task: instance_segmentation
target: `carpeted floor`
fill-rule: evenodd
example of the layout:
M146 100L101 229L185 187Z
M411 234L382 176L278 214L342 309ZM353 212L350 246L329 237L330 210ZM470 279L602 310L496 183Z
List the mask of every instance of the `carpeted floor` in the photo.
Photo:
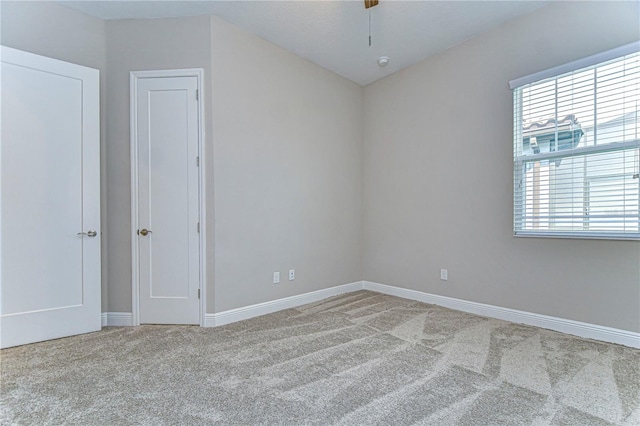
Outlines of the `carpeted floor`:
M395 297L360 291L218 328L174 326L109 327L100 332L9 349L1 351L1 424L43 425L47 424L110 425L133 424L162 425L212 424L249 425L578 425L640 425L640 351L621 346L591 341L536 328L476 316Z

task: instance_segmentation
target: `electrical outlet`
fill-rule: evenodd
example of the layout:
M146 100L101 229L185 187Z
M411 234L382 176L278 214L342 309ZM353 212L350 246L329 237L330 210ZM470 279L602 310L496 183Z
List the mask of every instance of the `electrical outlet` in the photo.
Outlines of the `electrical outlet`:
M273 283L276 284L280 282L280 276L279 272L274 272L273 275Z
M296 270L292 269L290 270L289 271L289 280L291 281L295 280L295 271Z
M444 281L447 281L448 279L448 270L446 269L441 269L440 272L440 279Z

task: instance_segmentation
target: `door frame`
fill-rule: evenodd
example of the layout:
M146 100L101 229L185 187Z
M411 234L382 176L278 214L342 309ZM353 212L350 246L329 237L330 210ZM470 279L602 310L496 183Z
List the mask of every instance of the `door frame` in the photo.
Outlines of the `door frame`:
M204 70L200 68L188 69L134 71L130 72L130 147L131 169L131 237L132 283L132 326L140 326L139 303L140 286L139 273L139 240L136 233L139 228L138 217L138 160L137 109L138 105L137 98L138 79L147 78L196 77L198 94L197 100L198 104L198 146L199 164L198 171L199 221L200 225L199 240L199 270L200 310L199 319L201 328L205 326L206 308L206 215L205 166L206 162L204 144L205 133L204 120L204 100L203 80Z

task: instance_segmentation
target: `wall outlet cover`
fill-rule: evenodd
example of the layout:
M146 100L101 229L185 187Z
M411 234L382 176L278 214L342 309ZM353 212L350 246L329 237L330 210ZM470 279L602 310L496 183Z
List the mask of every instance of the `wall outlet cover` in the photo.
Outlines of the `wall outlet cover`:
M441 269L440 272L440 279L445 281L448 280L448 270L446 269Z

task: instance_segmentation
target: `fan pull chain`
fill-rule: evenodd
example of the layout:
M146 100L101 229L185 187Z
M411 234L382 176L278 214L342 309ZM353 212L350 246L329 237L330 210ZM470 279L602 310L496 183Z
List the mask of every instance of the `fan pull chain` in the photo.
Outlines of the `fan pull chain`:
M369 37L368 35L369 47L373 46L372 45L371 26L371 9L369 9Z

